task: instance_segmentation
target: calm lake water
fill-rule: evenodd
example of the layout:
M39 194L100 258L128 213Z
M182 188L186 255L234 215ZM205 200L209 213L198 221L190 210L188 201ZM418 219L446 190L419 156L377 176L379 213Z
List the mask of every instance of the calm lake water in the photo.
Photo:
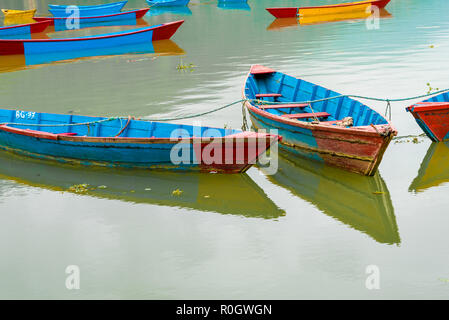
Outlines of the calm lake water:
M244 175L180 174L85 169L29 160L0 152L0 298L30 298L211 299L412 298L449 298L449 197L449 144L433 144L424 136L415 143L403 138L390 144L376 177L362 177L304 161L280 158L278 174L270 177L256 167ZM217 7L217 2L192 0L188 11L146 15L145 20L149 25L182 19L187 20L170 42L164 43L156 54L124 55L25 67L19 59L0 58L0 98L2 107L47 112L113 116L178 117L206 111L241 99L241 87L251 64L263 64L333 89L338 92L385 98L401 98L426 93L428 82L432 88L449 88L449 69L444 67L449 53L449 2L445 0L392 0L378 30L368 30L364 21L354 20L301 26L297 21L277 22L263 9L270 6L325 4L334 1L249 0L249 8L227 10ZM242 124L241 106L236 106L195 120L205 125L240 128ZM401 136L421 134L420 129L404 108L412 102L392 104L392 119ZM39 15L47 15L47 3L71 4L70 0L0 0L1 8L27 9L37 7ZM81 271L81 289L69 291L65 286L67 265L78 265ZM368 290L365 285L370 264L380 269L380 290ZM52 37L95 34L129 27L117 27L48 34ZM84 194L69 192L70 186L87 183L93 188ZM146 7L144 0L129 0L128 9ZM194 71L177 71L178 64L194 64ZM384 112L386 103L368 102L377 111ZM103 1L78 1L79 4L98 4ZM178 189L184 191L179 197L171 193Z

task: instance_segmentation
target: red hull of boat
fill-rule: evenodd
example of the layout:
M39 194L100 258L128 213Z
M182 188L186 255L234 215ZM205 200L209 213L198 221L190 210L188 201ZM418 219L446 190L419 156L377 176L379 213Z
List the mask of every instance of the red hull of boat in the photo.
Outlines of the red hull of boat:
M413 116L419 125L427 135L431 139L436 142L445 141L449 141L449 102L443 102L439 103L437 102L429 103L419 103L409 107L407 109Z

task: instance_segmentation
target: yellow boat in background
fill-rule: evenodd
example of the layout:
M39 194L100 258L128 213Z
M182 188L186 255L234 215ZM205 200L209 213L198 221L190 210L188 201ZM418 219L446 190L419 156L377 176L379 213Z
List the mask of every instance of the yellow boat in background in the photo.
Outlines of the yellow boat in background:
M2 13L5 15L4 24L5 26L9 25L20 24L32 23L36 21L33 18L36 12L36 9L28 10L18 10L2 9Z

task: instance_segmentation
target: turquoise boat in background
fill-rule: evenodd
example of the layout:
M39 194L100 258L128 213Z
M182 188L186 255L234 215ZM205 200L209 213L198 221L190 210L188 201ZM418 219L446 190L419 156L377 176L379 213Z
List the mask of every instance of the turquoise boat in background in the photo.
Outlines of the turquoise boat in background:
M186 6L189 4L190 0L146 0L146 1L150 7L154 7L152 6L158 7L162 7L181 6Z
M55 17L66 17L70 16L74 13L71 7L77 7L79 10L79 17L88 17L108 15L112 14L119 13L127 3L129 1L121 1L119 2L100 5L87 6L69 5L55 5L49 4L49 12Z

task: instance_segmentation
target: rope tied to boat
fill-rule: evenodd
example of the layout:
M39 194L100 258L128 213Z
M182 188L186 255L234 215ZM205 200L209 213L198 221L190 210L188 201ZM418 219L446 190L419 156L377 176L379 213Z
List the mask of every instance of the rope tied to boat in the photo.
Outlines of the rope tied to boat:
M112 118L107 118L105 119L87 122L80 123L76 123L56 124L40 124L26 123L22 123L8 122L0 123L0 125L8 126L9 125L21 126L40 127L57 127L78 126L85 126L83 125L89 126L93 124L107 122L121 119L121 117L110 117Z

